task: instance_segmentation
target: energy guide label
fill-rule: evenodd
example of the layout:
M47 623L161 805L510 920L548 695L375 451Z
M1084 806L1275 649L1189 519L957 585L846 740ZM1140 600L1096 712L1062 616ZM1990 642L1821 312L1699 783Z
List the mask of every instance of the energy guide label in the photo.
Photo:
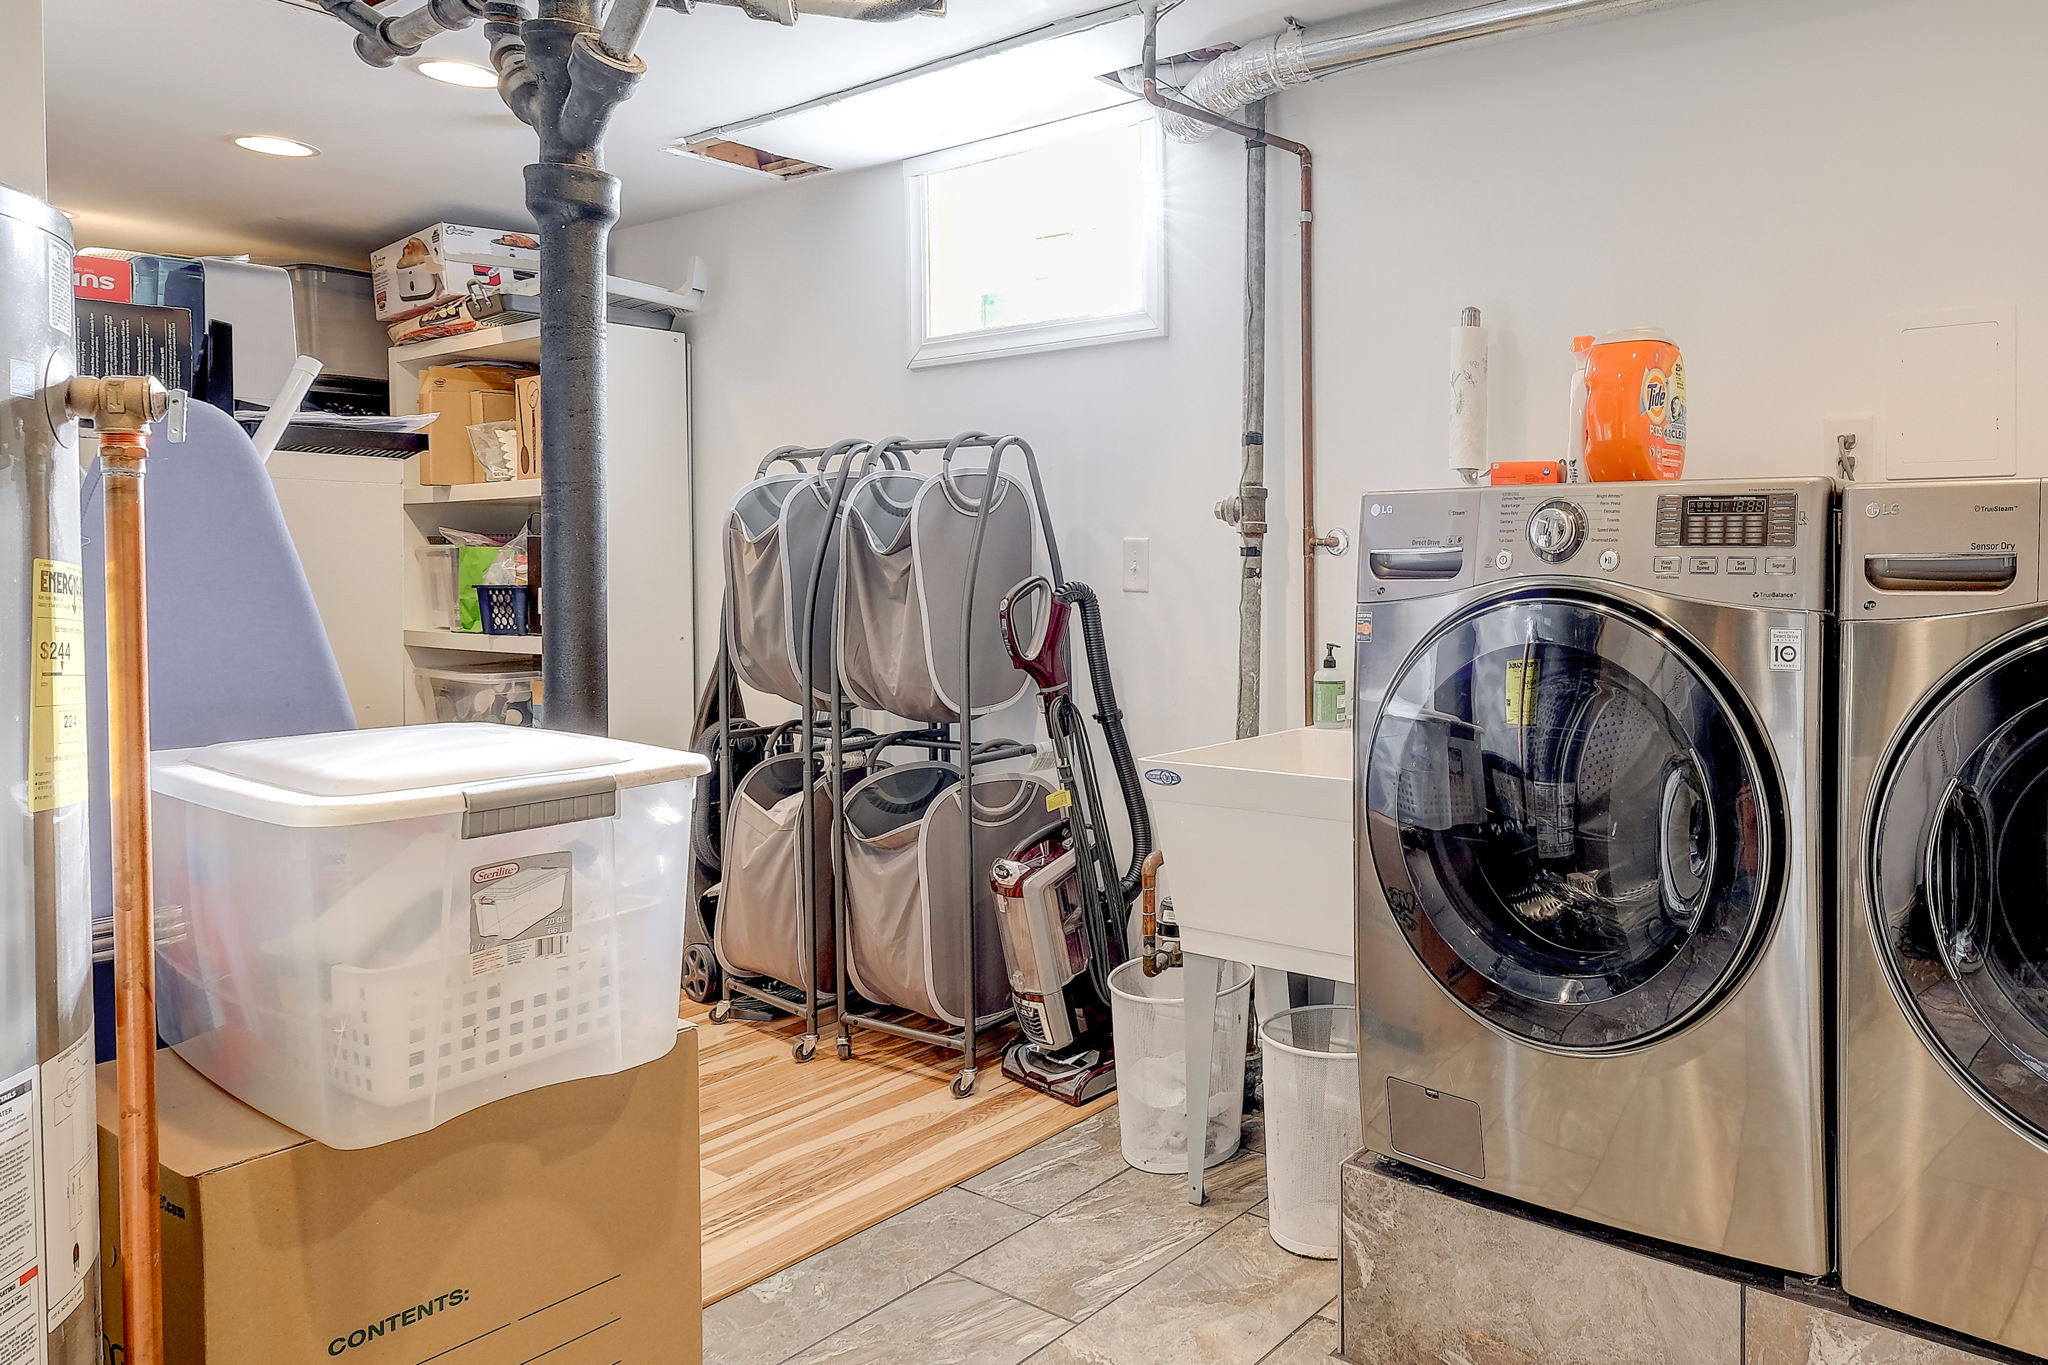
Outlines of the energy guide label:
M0 1365L47 1365L43 1307L41 1203L35 1069L0 1083Z
M38 558L33 562L31 664L32 677L28 806L32 813L57 809L84 801L87 791L83 573L77 564Z

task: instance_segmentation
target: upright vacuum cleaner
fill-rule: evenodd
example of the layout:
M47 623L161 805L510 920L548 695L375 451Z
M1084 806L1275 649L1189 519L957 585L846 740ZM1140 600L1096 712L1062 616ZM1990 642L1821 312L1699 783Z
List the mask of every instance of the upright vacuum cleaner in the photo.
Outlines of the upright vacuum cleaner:
M1149 815L1110 675L1098 597L1085 583L1052 584L1041 576L1022 584L1000 603L1000 625L1011 658L1038 686L1061 789L1047 802L1052 818L991 869L1012 994L1023 1037L1004 1052L1004 1075L1070 1104L1083 1104L1114 1089L1109 973L1128 956L1127 917L1152 840ZM1130 864L1119 871L1085 723L1073 695L1066 636L1072 613L1078 613L1099 724L1126 807L1131 836ZM1019 622L1032 602L1042 602L1036 640L1027 644L1019 635Z

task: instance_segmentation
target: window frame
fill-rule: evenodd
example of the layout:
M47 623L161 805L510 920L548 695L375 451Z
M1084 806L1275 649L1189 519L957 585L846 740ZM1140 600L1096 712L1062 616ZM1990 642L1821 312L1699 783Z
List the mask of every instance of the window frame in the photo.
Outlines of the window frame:
M1138 101L907 160L902 165L907 220L909 368L916 369L1003 356L1024 355L1167 335L1167 288L1164 228L1165 215L1164 138L1148 104ZM928 331L930 225L927 210L926 179L931 174L1022 153L1094 131L1133 125L1139 127L1142 169L1152 188L1145 198L1141 231L1144 258L1141 305L1134 311L1108 316L1057 320L962 333L931 335Z

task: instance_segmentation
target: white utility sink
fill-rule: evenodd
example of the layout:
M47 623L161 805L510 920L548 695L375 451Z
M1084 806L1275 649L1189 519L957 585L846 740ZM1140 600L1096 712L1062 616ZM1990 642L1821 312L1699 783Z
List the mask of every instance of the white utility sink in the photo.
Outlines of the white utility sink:
M1185 952L1349 983L1353 981L1353 732L1346 728L1291 730L1148 758L1141 763L1158 845L1165 855L1164 883L1171 896Z

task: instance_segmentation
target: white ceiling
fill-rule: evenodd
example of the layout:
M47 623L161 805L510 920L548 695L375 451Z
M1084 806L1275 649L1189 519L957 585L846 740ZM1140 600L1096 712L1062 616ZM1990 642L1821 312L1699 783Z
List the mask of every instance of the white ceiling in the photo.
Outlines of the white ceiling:
M523 221L519 168L533 157L532 135L488 92L445 87L402 68L372 69L356 60L344 25L279 0L209 0L200 11L155 0L50 0L48 17L51 195L75 216L80 243L184 253L248 251L263 257L358 262L368 250L434 220L513 224ZM673 141L1109 5L1110 0L952 0L948 17L870 25L810 16L785 29L719 6L655 14L642 50L650 72L614 120L606 145L610 165L624 180L625 222L643 222L782 187L749 173L663 152ZM773 151L851 170L1061 117L1117 98L1093 76L1138 60L1138 24L1132 20L739 136ZM1309 22L1377 6L1369 0L1188 0L1161 24L1165 52L1274 32L1287 13ZM319 146L322 156L294 161L243 152L227 139L254 131L281 134ZM480 30L437 38L426 54L484 59ZM91 52L91 60L68 68L64 54Z

